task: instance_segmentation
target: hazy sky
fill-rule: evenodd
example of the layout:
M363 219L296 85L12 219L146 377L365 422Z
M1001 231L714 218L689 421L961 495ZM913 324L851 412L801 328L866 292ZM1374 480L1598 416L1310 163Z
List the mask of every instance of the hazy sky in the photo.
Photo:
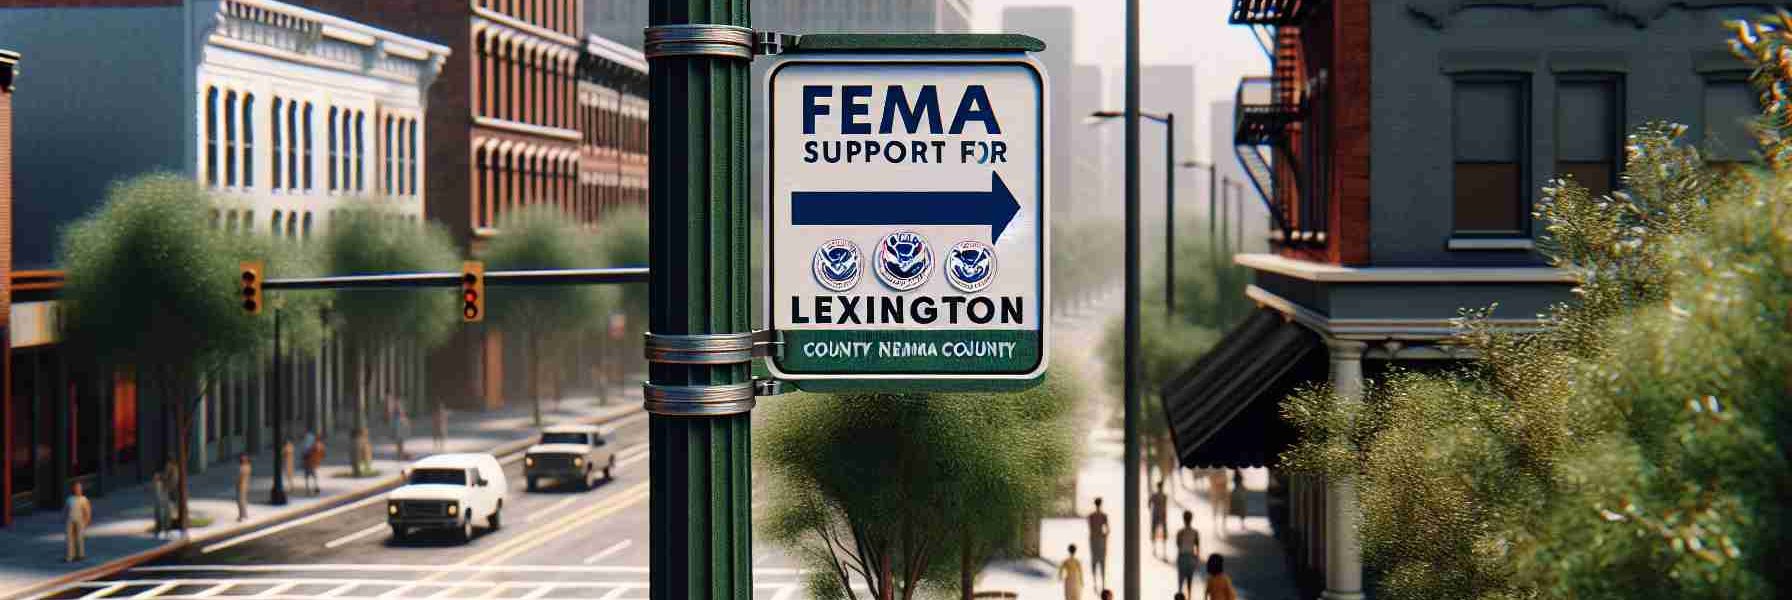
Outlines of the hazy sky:
M1269 64L1247 28L1226 23L1231 0L1141 0L1141 60L1143 64L1177 63L1197 65L1196 106L1206 106L1212 101L1230 99L1241 75L1268 74ZM1120 0L974 0L975 25L979 31L999 31L1004 7L1042 5L1073 6L1076 11L1075 63L1101 64L1117 77L1124 62L1124 3ZM1194 133L1199 157L1208 160L1205 140L1209 140L1206 124L1199 119ZM1107 87L1118 90L1118 81ZM1117 105L1120 98L1107 99Z

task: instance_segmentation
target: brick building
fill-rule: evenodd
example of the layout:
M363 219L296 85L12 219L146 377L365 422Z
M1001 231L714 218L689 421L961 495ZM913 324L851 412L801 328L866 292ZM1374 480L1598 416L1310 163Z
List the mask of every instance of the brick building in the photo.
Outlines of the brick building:
M1254 29L1272 56L1272 74L1240 81L1234 110L1237 157L1273 218L1269 253L1237 255L1234 261L1254 273L1244 293L1260 308L1162 392L1178 456L1185 467L1269 467L1294 435L1277 411L1290 389L1327 380L1347 399L1392 365L1432 370L1464 356L1452 339L1458 309L1499 305L1490 323L1519 332L1539 326L1536 317L1554 303L1570 301L1574 277L1549 266L1534 246L1533 206L1547 180L1566 172L1597 192L1612 190L1622 169L1624 134L1649 119L1684 122L1708 159L1747 161L1752 144L1743 124L1760 110L1742 63L1727 52L1725 20L1756 17L1781 2L1633 2L1622 0L1465 2L1457 0L1233 0L1230 21ZM1335 598L1360 598L1376 574L1363 572L1354 527L1356 500L1350 481L1271 473L1270 518L1289 549L1309 594Z
M0 286L0 390L10 389L10 342L11 262L12 168L12 102L21 56L16 52L0 49L0 281L5 284ZM9 402L0 407L0 526L10 525L12 517L12 488L13 424Z

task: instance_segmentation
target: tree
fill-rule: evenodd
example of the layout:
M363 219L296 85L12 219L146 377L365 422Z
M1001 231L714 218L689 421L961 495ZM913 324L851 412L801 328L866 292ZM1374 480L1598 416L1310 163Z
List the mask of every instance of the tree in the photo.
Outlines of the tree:
M521 338L527 355L528 391L532 402L534 425L542 425L540 381L544 375L542 358L576 340L576 334L590 330L607 313L606 290L597 286L530 286L493 288L487 295L487 315L497 326ZM542 205L529 207L507 215L500 225L500 233L481 255L489 270L535 270L589 268L598 256L590 247L590 238L555 207Z
M850 585L856 576L880 599L913 598L921 589L958 589L968 597L971 577L992 554L1012 548L1028 518L1037 518L1074 462L1076 439L1070 416L1078 397L1075 374L1056 364L1044 384L1027 392L1004 394L955 394L890 393L800 396L781 401L771 412L758 454L778 484L763 527L769 537L804 557L815 571L808 584L818 598L857 598Z
M174 174L152 174L113 185L102 208L70 226L62 239L60 262L68 272L63 294L66 345L74 355L88 355L101 365L131 371L159 401L173 408L177 433L177 518L183 531L189 526L188 471L194 412L208 383L228 360L256 350L268 329L261 318L243 311L237 285L238 259L244 255L238 238L226 236L207 224L212 199L197 183Z
M642 353L641 343L648 319L648 288L643 284L615 286L611 298L614 314L620 314L626 323L621 340L605 339L601 345L599 389L606 402L608 385L622 380L628 365L640 366ZM597 252L601 257L599 264L608 267L643 267L648 265L649 259L648 215L644 210L624 209L606 213L597 234ZM606 331L609 323L602 323Z
M356 455L352 469L357 476L372 475L367 425L367 392L372 368L368 356L403 341L427 350L442 344L458 322L458 297L451 292L436 290L341 290L331 301L340 336L353 354L357 390L355 424ZM339 275L458 271L458 254L446 231L436 223L414 223L403 216L366 202L341 211L332 219L322 245L322 262L330 274Z
M1391 598L1457 597L1774 598L1792 588L1783 557L1792 549L1792 468L1787 458L1792 446L1792 352L1792 237L1792 171L1788 171L1788 104L1781 92L1789 76L1792 19L1784 15L1742 27L1734 47L1754 65L1766 112L1759 126L1765 164L1761 167L1710 166L1680 140L1684 127L1650 123L1631 136L1623 191L1598 199L1568 178L1552 182L1537 218L1547 226L1544 248L1554 263L1579 275L1578 301L1552 310L1541 333L1520 336L1487 327L1487 309L1466 312L1460 340L1480 356L1457 371L1438 374L1398 372L1369 387L1363 403L1341 402L1322 387L1294 395L1282 407L1304 439L1282 459L1292 469L1357 478L1364 557L1379 577L1380 595Z

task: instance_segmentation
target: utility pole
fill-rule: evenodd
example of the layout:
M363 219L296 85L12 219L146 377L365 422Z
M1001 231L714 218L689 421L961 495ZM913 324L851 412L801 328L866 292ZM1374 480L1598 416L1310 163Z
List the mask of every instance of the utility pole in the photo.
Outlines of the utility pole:
M1140 491L1140 446L1139 435L1141 404L1139 385L1140 373L1140 327L1139 168L1140 98L1139 39L1139 0L1126 0L1124 92L1125 190L1125 223L1124 362L1124 503L1124 549L1123 600L1140 600L1139 511ZM1172 162L1165 169L1175 170Z
M1166 315L1174 316L1175 312L1174 296L1175 282L1175 247L1174 243L1175 215L1175 193L1174 186L1177 163L1175 159L1175 138L1176 130L1173 110L1165 113L1166 138L1165 149L1165 187L1165 258L1166 262L1165 285L1165 297Z
M286 417L284 411L283 387L281 309L277 303L273 310L273 322L272 391L274 452L273 485L270 494L270 504L278 506L287 504L288 500L285 487L284 474L286 461L290 458L284 455L286 444Z
M644 50L650 66L650 319L646 347L650 378L642 393L649 416L650 592L657 599L752 599L750 421L754 390L749 368L752 346L749 295L749 187L750 63L754 52L748 0L655 0L650 3Z

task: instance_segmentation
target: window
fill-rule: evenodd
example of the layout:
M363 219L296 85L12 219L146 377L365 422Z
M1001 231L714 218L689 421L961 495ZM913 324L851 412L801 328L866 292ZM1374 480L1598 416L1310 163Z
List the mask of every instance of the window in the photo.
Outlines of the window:
M314 126L313 115L313 103L307 102L304 107L305 112L303 120L303 138L301 162L303 166L304 176L303 186L307 190L314 190L312 153L314 148L313 131Z
M312 227L313 223L313 215L310 211L306 211L303 215L302 219L301 238L307 240L311 238Z
M1570 176L1596 197L1608 194L1617 184L1619 150L1622 143L1622 112L1619 105L1621 81L1617 76L1595 75L1567 76L1558 81L1556 107L1556 174Z
M275 190L282 189L283 164L286 159L287 150L282 130L283 100L275 96L271 106L271 116L270 120L271 130L270 162L271 170L271 187Z
M282 230L282 212L276 209L271 216L270 229L270 234L276 236L280 234Z
M1751 161L1756 144L1749 127L1750 119L1762 114L1759 97L1746 80L1747 73L1720 73L1707 76L1705 83L1703 109L1703 121L1705 129L1703 144L1707 160L1716 163L1733 163Z
M225 151L223 159L225 170L225 186L237 186L238 152L239 148L238 135L237 110L238 97L236 92L232 91L227 94L224 106L225 132Z
M355 156L356 160L355 171L355 191L365 192L365 174L367 157L364 145L366 139L364 135L365 112L357 112L355 117L353 137L355 144Z
M328 134L328 190L333 191L338 190L338 178L339 148L337 122L338 124L338 109L332 106L329 113Z
M425 468L423 469L413 469L410 475L408 483L415 485L451 485L464 486L468 484L468 479L465 471L460 469Z
M215 187L218 183L219 166L218 129L217 125L219 93L217 87L210 87L207 91L205 124L206 140L206 149L205 180L208 186Z
M287 144L285 158L288 164L285 186L289 189L294 189L298 187L297 183L299 179L300 169L298 162L299 150L298 102L288 102L286 117L286 128ZM276 186L280 183L276 177Z
M246 188L255 186L254 149L254 96L246 93L242 109L244 121L243 128L242 158L243 162L243 186Z
M382 151L383 161L382 165L383 191L388 194L396 194L396 188L394 184L393 173L395 167L394 120L393 116L387 115L384 121L384 125Z
M1459 234L1490 236L1515 236L1523 234L1527 207L1524 161L1526 131L1528 127L1527 86L1523 75L1481 75L1458 77L1453 94L1454 172L1454 231Z
M417 195L419 191L418 177L420 173L418 154L418 132L419 122L414 119L409 121L408 131L405 142L407 146L407 189L409 194Z

